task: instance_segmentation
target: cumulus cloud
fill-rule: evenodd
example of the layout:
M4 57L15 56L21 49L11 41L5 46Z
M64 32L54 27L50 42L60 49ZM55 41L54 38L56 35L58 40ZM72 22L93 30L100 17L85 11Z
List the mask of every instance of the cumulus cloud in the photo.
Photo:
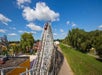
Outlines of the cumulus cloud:
M67 21L66 24L69 25L70 23L70 21Z
M26 31L20 30L17 32L21 33L25 33L23 32L35 34L37 33L34 31Z
M65 31L63 29L59 29L61 30L59 31L63 33Z
M1 22L6 25L8 25L8 22L11 22L11 20L3 15L3 14L0 13L0 22Z
M22 8L24 8L24 5L28 3L31 3L31 0L17 0L17 5Z
M67 34L66 33L62 33L62 36L66 36Z
M76 26L76 24L72 22L72 27Z
M29 27L31 30L40 31L42 30L42 27L39 26L34 24L35 23L30 23L25 26Z
M71 26L74 27L78 24L75 23L70 21L66 21L66 24Z
M0 33L5 33L6 31L4 29L0 29Z
M12 33L7 35L11 36L16 36L18 34L14 33Z
M56 31L58 29L55 28L54 30Z
M54 37L55 36L59 35L57 33L53 33Z
M22 30L17 31L20 33L21 33L25 32Z
M29 32L35 34L37 33L34 31Z
M22 33L26 33L24 32L29 33L31 32L29 32L24 30L20 30L17 32Z
M101 25L97 28L102 29L102 25Z
M9 29L17 30L16 29L15 27L9 27Z
M16 30L16 28L14 27L11 29Z
M45 3L46 2L38 2L37 4L36 2L36 7L32 9L33 8L28 7L24 7L23 13L22 14L24 18L28 21L40 20L41 22L41 20L46 21L55 21L59 20L59 13L57 13L49 8Z

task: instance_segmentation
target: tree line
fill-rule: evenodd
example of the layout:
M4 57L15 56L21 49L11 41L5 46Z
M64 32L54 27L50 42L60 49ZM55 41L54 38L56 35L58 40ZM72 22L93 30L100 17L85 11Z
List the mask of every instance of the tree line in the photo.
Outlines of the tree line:
M3 40L0 45L0 55L5 55L12 54L10 55L16 54L21 52L22 53L30 53L34 52L34 43L35 41L33 36L32 33L23 33L21 36L20 41L9 41L8 44L8 46L4 45L8 42L3 42Z
M95 48L97 54L101 57L102 57L102 31L100 30L98 30L87 32L81 29L76 28L74 29L73 29L69 31L67 36L63 41L64 43L69 45L76 49L77 50L78 50L85 53L89 52L91 48Z

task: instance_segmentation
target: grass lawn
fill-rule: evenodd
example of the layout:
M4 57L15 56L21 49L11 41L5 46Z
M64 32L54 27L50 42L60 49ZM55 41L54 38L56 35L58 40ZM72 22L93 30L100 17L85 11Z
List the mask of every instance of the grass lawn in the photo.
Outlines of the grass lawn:
M92 57L87 55L88 54L84 54L80 52L73 49L74 48L69 48L61 44L60 45L60 46L65 57L66 57L69 64L75 75L102 75L102 62L97 61L96 59Z

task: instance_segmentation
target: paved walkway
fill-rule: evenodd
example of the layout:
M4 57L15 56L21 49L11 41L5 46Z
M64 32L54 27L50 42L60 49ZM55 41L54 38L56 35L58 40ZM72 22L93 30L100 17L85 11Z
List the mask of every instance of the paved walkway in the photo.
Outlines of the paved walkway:
M21 56L25 57L28 56L30 58L30 62L32 62L35 58L36 60L37 55L20 55L19 57L23 57Z
M70 67L68 63L67 62L66 58L64 57L63 63L59 72L58 75L74 75L73 72ZM58 49L62 54L62 52L60 48L59 46Z

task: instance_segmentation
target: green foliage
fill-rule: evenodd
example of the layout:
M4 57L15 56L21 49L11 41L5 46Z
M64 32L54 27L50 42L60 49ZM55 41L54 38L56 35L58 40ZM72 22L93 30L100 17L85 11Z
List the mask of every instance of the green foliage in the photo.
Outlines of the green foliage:
M33 47L34 41L34 39L31 33L25 33L21 35L20 45L24 53L25 52L29 52L29 50Z
M82 52L77 51L74 49L70 47L69 49L67 46L60 44L61 49L64 55L67 59L68 62L72 69L74 73L74 75L102 75L102 63L98 61L94 58L86 54L80 53Z
M12 42L9 46L9 49L13 51L12 52L16 54L20 52L20 48L19 44L13 43Z
M86 32L83 30L76 28L77 29L73 29L70 31L69 32L66 38L63 40L64 42L65 43L69 45L70 45L76 49L81 51L82 52L89 52L89 51L92 47L95 48L99 56L102 56L102 31L96 30L97 31Z

